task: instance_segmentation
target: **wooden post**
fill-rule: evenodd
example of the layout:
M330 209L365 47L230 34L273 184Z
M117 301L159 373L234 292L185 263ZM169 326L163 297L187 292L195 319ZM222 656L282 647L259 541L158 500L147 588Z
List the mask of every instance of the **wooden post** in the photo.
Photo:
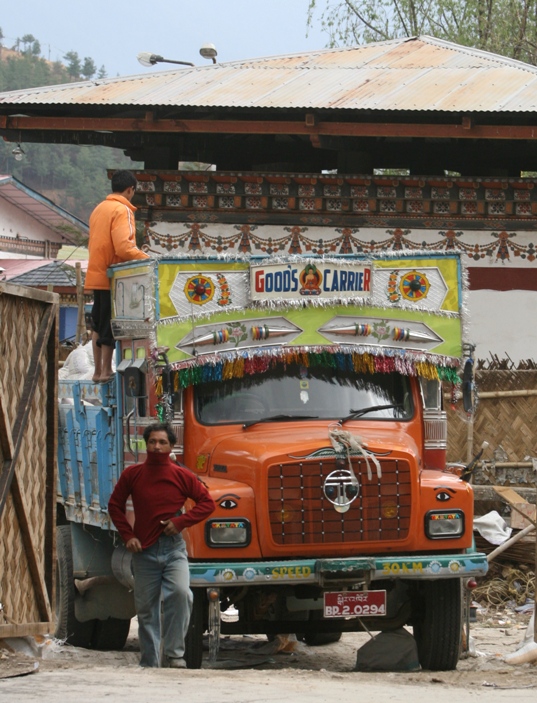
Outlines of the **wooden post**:
M83 291L81 265L79 261L75 263L76 279L76 291L78 312L77 317L77 321L75 342L78 344L82 342L83 337L86 327L85 327L84 304L84 295Z
M474 452L473 449L473 436L474 424L473 413L468 419L467 428L467 463L469 464L472 460Z

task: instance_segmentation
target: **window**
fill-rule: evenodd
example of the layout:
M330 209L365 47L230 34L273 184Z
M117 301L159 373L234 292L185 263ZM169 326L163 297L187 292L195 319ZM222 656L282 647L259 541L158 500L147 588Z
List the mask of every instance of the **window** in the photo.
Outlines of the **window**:
M353 371L343 372L332 369L315 369L303 367L288 368L284 371L273 372L258 376L211 383L195 387L195 406L198 419L203 424L228 424L249 422L278 415L295 416L314 416L319 419L336 420L344 418L355 411L380 406L393 405L397 407L372 410L363 415L363 420L407 420L411 418L413 411L409 378L395 373L360 375Z

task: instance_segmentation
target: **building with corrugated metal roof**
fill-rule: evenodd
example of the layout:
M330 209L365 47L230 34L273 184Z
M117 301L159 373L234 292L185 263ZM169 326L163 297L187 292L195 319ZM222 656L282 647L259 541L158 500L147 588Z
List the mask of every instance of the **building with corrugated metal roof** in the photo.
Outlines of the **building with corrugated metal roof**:
M534 170L536 158L534 115L537 104L537 68L518 61L424 36L352 47L176 69L170 71L21 90L0 94L0 133L13 142L27 141L108 145L121 148L148 168L177 168L179 161L197 161L215 164L219 170L271 170L313 172L337 169L339 173L372 173L374 169L392 168L407 169L413 174L442 175L446 170L474 176L520 176L521 171Z
M3 263L6 268L1 276L2 280L8 280L12 284L51 291L59 294L60 302L59 327L59 342L74 342L77 332L78 310L79 302L77 290L77 276L75 262L68 262L58 260L46 263L42 260L27 260L22 262L15 260L8 260ZM83 282L87 261L77 263L81 266L81 285ZM91 301L90 296L84 296L84 302L88 305Z
M0 175L0 258L18 258L25 257L39 259L55 259L63 244L78 244L87 238L88 226L81 220L13 177Z
M537 302L537 180L527 174L537 170L537 68L511 59L425 36L364 45L248 60L8 92L0 95L0 135L16 144L30 142L97 144L123 149L133 160L144 162L134 202L151 253L220 256L230 252L268 257L303 252L322 257L334 252L373 257L378 250L461 251L468 268L470 287L471 335L481 357L509 355L514 361L535 356L537 333L528 322ZM198 162L198 171L185 170L185 162Z

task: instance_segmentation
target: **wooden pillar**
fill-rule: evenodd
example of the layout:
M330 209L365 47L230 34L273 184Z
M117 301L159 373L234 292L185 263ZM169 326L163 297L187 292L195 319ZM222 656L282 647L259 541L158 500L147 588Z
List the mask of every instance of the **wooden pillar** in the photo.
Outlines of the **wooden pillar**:
M82 342L84 333L86 328L85 324L84 305L84 294L83 290L81 266L80 262L76 262L75 266L76 276L76 286L77 306L78 310L75 341L77 345Z

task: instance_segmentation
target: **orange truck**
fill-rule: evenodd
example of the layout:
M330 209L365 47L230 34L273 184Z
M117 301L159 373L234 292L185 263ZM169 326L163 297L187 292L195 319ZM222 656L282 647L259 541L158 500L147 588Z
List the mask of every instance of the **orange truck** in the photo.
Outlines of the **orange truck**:
M473 489L446 461L447 423L442 401L448 392L458 395L463 344L463 276L459 255L389 252L370 258L355 256L182 256L173 251L151 259L112 267L113 328L117 343L117 374L111 382L99 386L86 381L60 381L59 522L58 540L59 634L74 643L94 647L123 646L133 612L130 560L110 522L105 506L122 467L144 459L143 429L157 418L171 423L179 437L175 455L207 484L218 508L208 520L187 530L194 605L185 657L190 668L201 667L203 635L209 631L210 657L216 657L219 635L296 633L310 645L337 640L343 631L384 631L412 625L422 667L433 670L454 669L460 656L464 583L487 572L486 556L473 549Z

